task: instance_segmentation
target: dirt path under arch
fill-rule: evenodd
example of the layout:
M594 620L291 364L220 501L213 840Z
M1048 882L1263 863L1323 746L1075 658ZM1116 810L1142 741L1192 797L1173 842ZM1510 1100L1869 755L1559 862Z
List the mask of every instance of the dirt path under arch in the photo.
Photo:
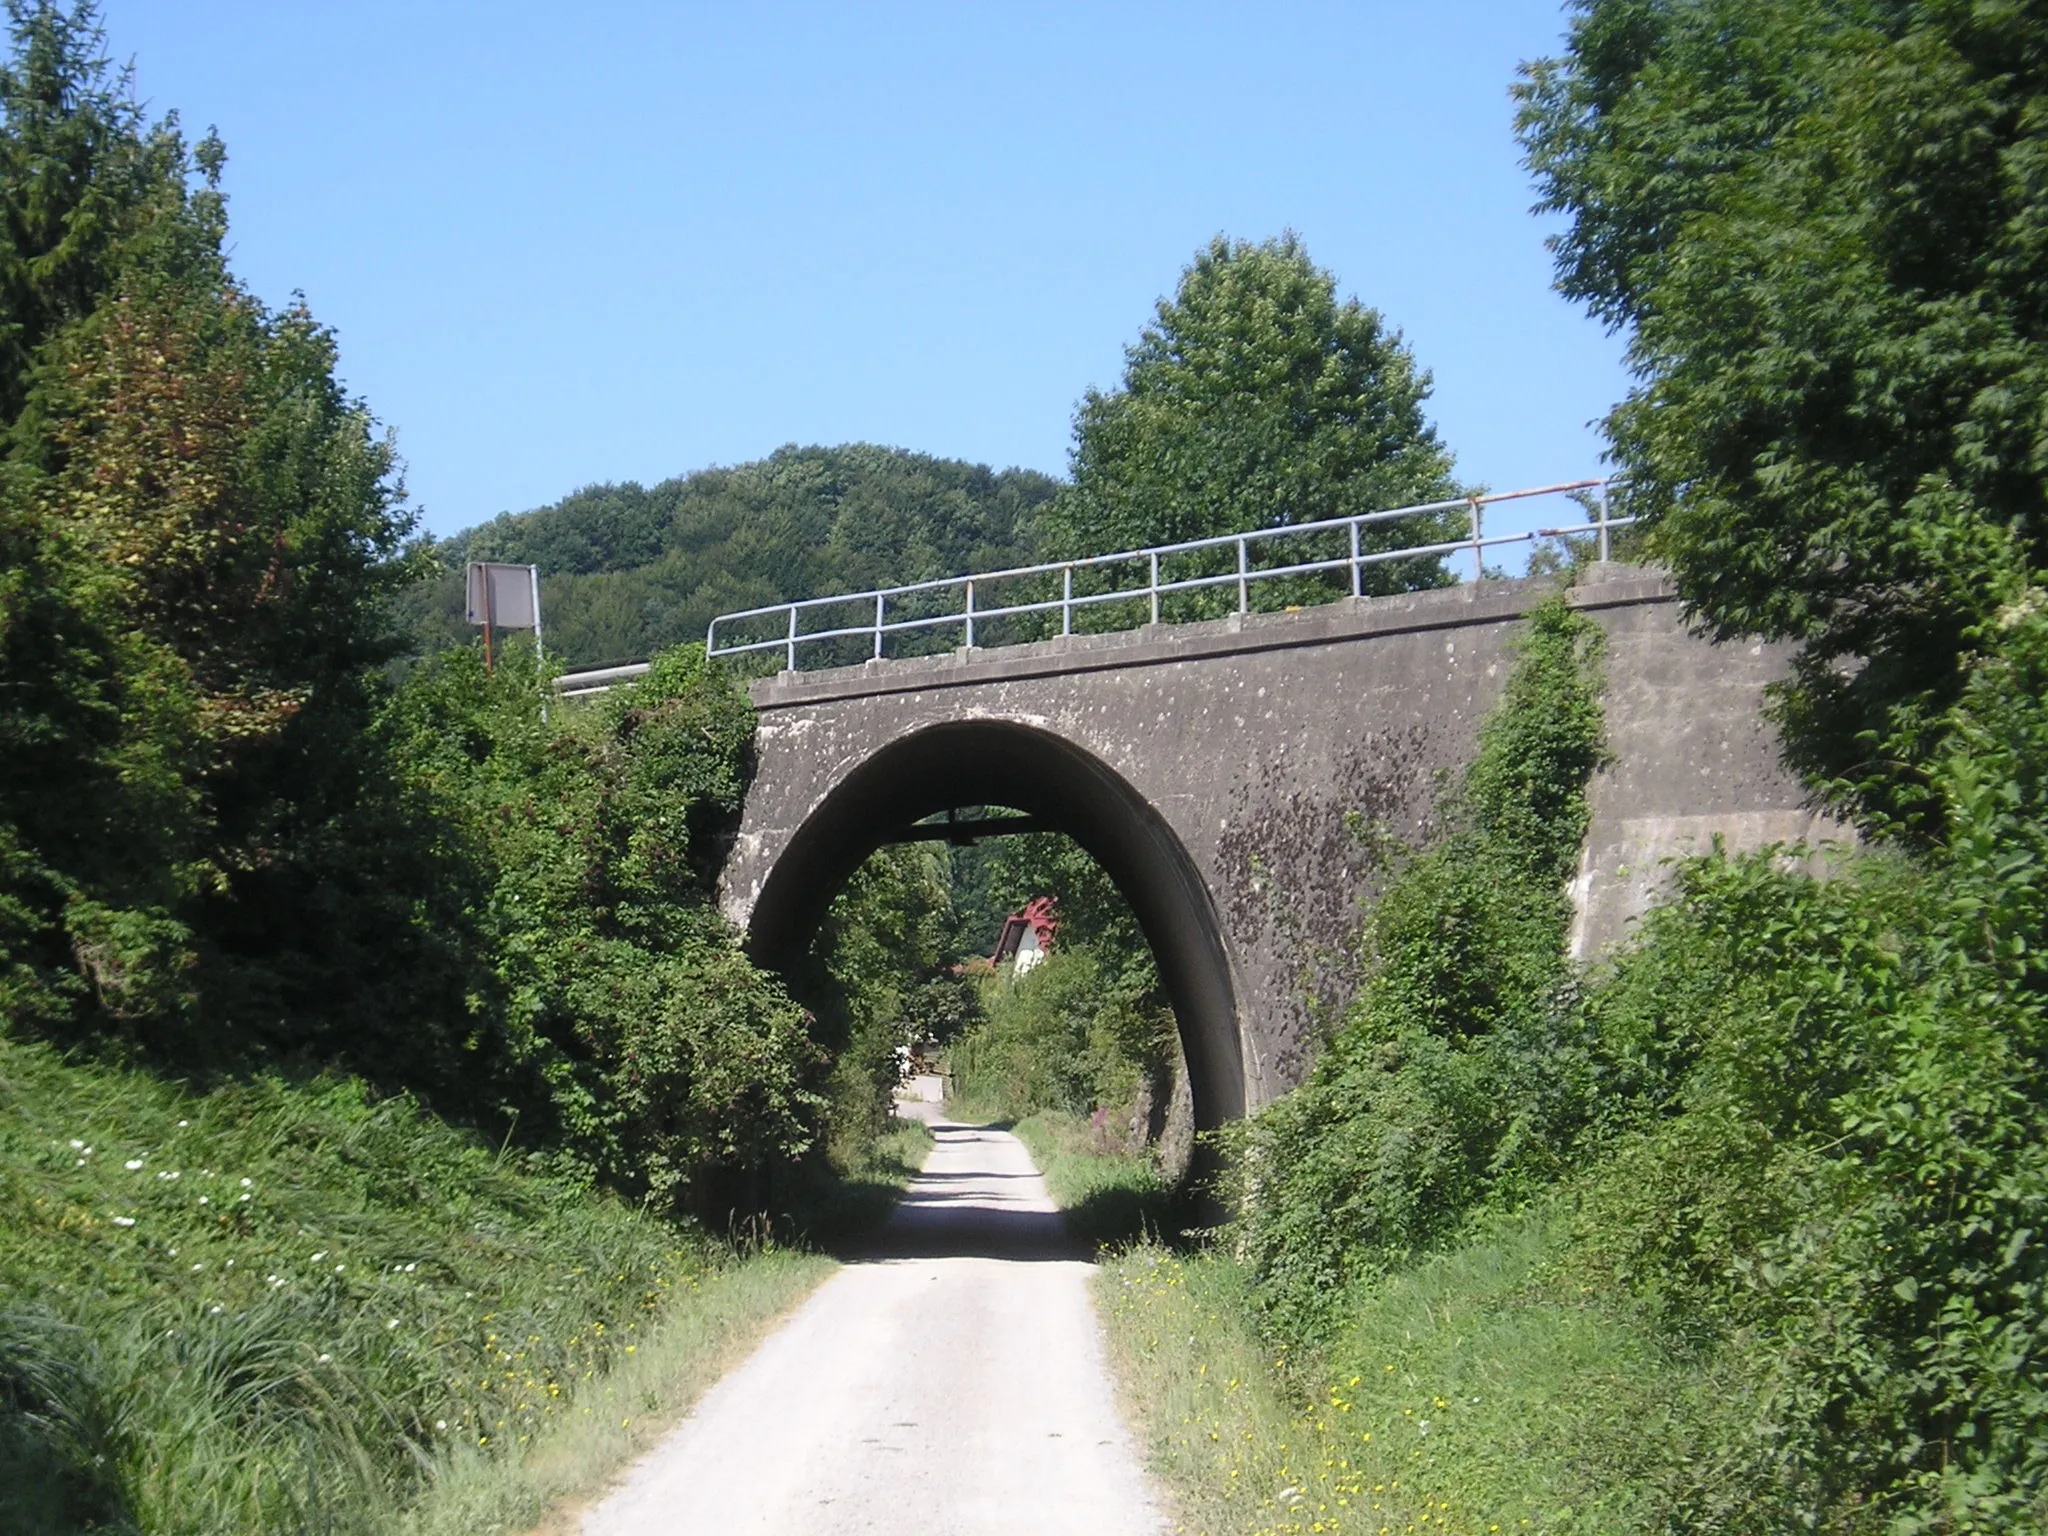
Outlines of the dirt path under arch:
M582 1536L683 1536L687 1533L945 1533L949 1536L1156 1533L1166 1525L1115 1405L1089 1289L1092 1266L1071 1242L1026 1149L1008 1132L946 1121L929 1105L916 1105L938 1138L934 1152L881 1232L582 1519Z

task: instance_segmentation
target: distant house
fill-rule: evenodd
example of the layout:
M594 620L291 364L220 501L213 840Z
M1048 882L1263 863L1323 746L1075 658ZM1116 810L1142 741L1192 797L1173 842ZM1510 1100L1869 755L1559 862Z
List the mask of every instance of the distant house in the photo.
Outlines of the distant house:
M1056 904L1053 897L1037 897L1028 902L1021 910L1006 917L996 950L989 960L993 967L1008 961L1014 962L1015 975L1024 975L1050 952L1057 928Z

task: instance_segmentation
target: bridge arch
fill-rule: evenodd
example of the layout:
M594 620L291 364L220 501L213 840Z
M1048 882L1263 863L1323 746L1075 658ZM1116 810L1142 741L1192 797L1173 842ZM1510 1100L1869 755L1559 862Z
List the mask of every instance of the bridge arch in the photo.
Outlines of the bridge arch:
M1197 1128L1210 1128L1244 1114L1248 1095L1234 980L1220 922L1196 866L1172 828L1138 790L1098 758L1052 732L1006 719L967 719L932 725L891 740L844 774L790 836L762 884L748 921L749 948L759 961L773 969L791 970L813 939L834 897L863 861L893 835L925 817L966 806L997 805L1021 810L1072 838L1094 858L1128 901L1151 948L1182 1036Z

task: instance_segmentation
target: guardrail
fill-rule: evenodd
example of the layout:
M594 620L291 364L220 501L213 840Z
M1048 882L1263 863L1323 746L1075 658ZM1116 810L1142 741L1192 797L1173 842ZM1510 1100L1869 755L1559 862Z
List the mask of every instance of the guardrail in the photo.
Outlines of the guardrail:
M1235 586L1237 614L1250 612L1252 587L1264 581L1348 572L1351 597L1364 595L1367 569L1377 565L1470 552L1474 579L1484 578L1486 550L1548 538L1594 535L1600 559L1609 558L1611 531L1631 525L1635 519L1610 517L1607 493L1611 481L1598 479L1449 500L1303 524L1293 524L1115 553L771 605L719 615L707 627L706 650L712 658L782 650L786 671L798 670L800 648L867 636L875 659L884 657L887 638L958 625L964 646L975 647L978 625L1057 612L1062 636L1074 633L1075 613L1109 603L1145 604L1151 624L1160 622L1162 597ZM1540 497L1581 497L1595 515L1570 525L1493 535L1483 531L1486 507ZM1365 531L1406 520L1439 519L1454 512L1467 516L1466 536L1400 547L1372 548ZM1255 565L1252 552L1286 541L1306 541L1321 535L1348 537L1348 552L1275 565ZM977 606L977 589L1042 577L1059 577L1060 596ZM1235 569L1162 579L1162 563L1211 551L1235 551ZM1075 591L1076 573L1108 573L1131 564L1144 570L1144 580L1099 591ZM814 630L802 628L806 615L872 604L872 620ZM764 618L778 620L781 631L772 638L721 643L720 630ZM892 617L889 608L911 599L942 598L952 592L959 599L941 612Z
M558 675L552 682L558 694L565 698L575 698L607 691L612 687L644 675L650 670L651 664L647 662L635 662L608 667Z

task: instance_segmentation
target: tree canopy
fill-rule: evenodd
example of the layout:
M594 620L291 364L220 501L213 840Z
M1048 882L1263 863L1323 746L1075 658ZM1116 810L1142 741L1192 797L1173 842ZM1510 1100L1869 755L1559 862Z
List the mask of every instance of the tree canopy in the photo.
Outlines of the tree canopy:
M474 557L539 565L548 649L575 666L650 656L665 646L700 641L711 617L735 609L1023 563L1035 555L1038 513L1059 487L1053 478L1023 469L1002 470L862 443L829 448L786 446L762 461L698 471L647 487L632 482L592 485L536 511L503 515L437 546L444 575L404 600L414 630L427 650L469 638L462 619L461 563Z
M127 77L111 73L96 16L83 5L73 11L9 0L7 15L14 55L0 66L0 108L7 130L0 137L0 419L11 423L25 404L30 364L39 345L63 323L81 318L97 305L132 242L163 214L187 211L184 182L188 154L172 117L150 126L127 90ZM217 166L216 147L209 138L200 158Z
M307 985L328 1012L364 975L352 954L329 975L285 958L375 942L335 911L329 878L343 824L374 819L365 676L394 653L387 598L406 579L408 522L388 442L334 378L334 340L300 307L269 311L226 271L218 142L188 148L172 118L149 125L106 60L91 6L10 5L13 57L0 71L0 406L0 822L0 994L20 1018L88 1014L190 1027L202 993L229 1016L275 1016Z
M1216 237L1183 273L1174 298L1159 302L1153 322L1127 350L1123 384L1114 391L1088 390L1075 418L1071 489L1049 518L1050 541L1061 554L1093 554L1369 512L1456 496L1451 457L1423 413L1430 379L1379 314L1353 299L1338 301L1334 276L1313 263L1299 238L1292 233L1256 244ZM1445 579L1434 561L1375 568L1378 590L1436 584ZM1369 548L1423 542L1428 530L1405 526Z
M1933 814L1917 770L1960 690L1973 637L2015 598L2044 553L2048 399L2048 25L2037 6L1860 0L1580 0L1565 56L1530 66L1519 89L1521 137L1548 208L1570 219L1554 243L1560 288L1627 335L1636 384L1608 422L1628 509L1644 516L1692 611L1713 633L1799 641L1797 675L1781 701L1794 755L1850 807L1922 829Z

